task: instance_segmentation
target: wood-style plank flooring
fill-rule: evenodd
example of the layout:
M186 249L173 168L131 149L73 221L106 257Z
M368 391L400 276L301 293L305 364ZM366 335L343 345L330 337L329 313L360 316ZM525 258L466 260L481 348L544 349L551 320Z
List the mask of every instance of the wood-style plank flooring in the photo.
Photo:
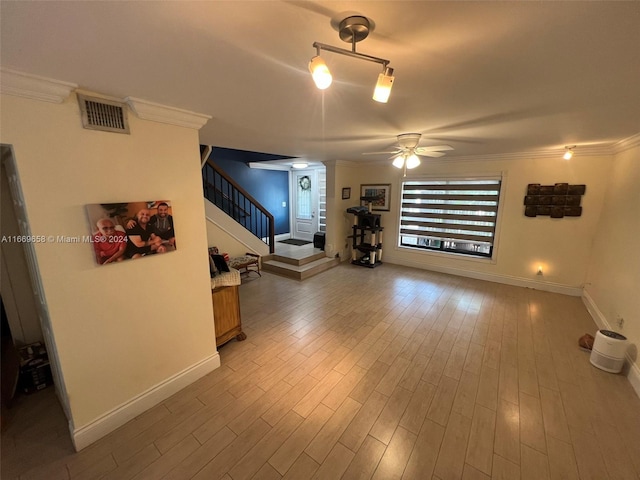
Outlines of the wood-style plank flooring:
M589 364L589 355L577 348L577 339L586 332L594 333L597 328L578 298L390 265L369 269L345 264L303 282L265 274L261 278L249 279L240 287L243 327L249 338L243 342L232 341L219 349L223 366L79 453L73 453L64 417L52 389L21 399L2 437L2 479L171 479L175 480L316 479L505 479L509 480L582 479L639 479L640 469L640 401L625 377L602 372Z

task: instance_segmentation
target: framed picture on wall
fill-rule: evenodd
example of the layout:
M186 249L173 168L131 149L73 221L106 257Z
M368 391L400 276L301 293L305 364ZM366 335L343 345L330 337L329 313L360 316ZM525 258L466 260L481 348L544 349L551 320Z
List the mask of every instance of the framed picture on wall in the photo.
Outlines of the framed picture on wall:
M350 199L351 192L351 188L349 187L344 187L346 188L342 188L342 199Z
M95 259L99 266L169 252L176 250L176 242L171 203L169 200L156 200L101 204L90 204L85 206L90 227L90 235L86 237L93 246Z
M390 211L390 196L391 184L361 184L361 201L363 205L372 204L371 210L375 211Z

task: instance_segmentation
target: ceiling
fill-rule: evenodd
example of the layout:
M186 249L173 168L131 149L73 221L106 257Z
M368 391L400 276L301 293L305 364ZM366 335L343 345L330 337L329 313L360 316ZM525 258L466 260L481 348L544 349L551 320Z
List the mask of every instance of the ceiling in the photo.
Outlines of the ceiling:
M362 156L363 152L386 150L394 144L397 133L422 132L421 146L448 144L455 148L444 158L562 151L565 145L578 145L576 150L608 146L640 132L640 2L490 2L370 1L260 1L1 2L1 66L77 84L83 89L121 98L130 96L209 115L213 118L200 130L201 143L228 148L305 158L310 161L339 159L366 162L386 159L388 155ZM329 52L321 52L334 76L334 83L326 92L315 89L307 64L315 52L314 41L349 49L351 45L340 40L334 24L349 13L360 13L376 24L368 38L357 44L357 52L389 59L395 71L395 83L388 104L380 104L370 99L381 66Z

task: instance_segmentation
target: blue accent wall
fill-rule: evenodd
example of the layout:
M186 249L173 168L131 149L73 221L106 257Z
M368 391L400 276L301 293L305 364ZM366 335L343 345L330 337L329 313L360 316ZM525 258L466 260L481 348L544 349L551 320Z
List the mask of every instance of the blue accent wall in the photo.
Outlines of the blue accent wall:
M251 169L247 163L251 162L286 158L286 157L222 148L214 146L210 159L259 202L274 216L275 230L275 235L290 233L289 214L289 176L287 171ZM282 207L282 202L286 202L287 207Z

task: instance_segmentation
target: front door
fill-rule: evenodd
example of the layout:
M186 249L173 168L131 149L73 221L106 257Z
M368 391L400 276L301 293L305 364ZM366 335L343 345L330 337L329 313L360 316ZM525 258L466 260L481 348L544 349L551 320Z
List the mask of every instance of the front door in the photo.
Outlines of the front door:
M313 241L313 236L318 230L318 194L317 175L315 170L309 169L302 170L294 170L292 176L292 186L294 210L294 220L293 225L292 238L309 241Z

